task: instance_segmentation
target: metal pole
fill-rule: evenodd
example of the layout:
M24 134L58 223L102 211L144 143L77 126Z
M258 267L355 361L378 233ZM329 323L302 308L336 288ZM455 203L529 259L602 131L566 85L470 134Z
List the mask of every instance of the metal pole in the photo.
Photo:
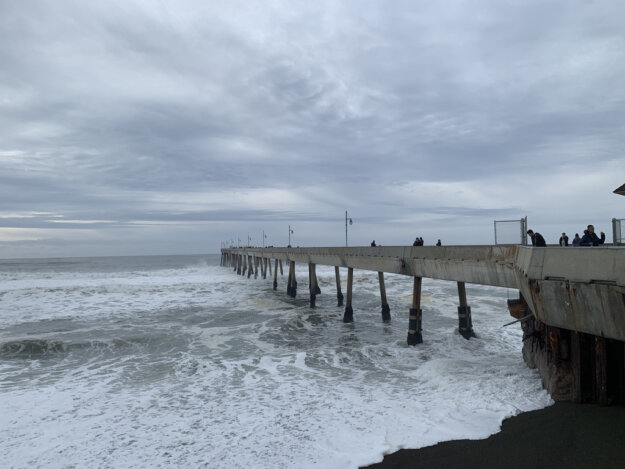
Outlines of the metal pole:
M495 245L497 245L497 224L496 226L497 221L495 219L494 224L494 231Z

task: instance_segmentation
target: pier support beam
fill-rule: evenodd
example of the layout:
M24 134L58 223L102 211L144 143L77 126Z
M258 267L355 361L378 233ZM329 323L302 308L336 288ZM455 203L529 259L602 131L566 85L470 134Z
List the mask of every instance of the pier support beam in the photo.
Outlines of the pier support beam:
M387 301L385 285L383 272L378 272L381 300L381 312L383 321L390 321L391 318L390 313L390 308Z
M236 270L238 275L241 275L242 261L243 261L242 258L243 257L240 253L238 256L237 254L237 266Z
M347 284L347 303L345 309L343 321L344 323L348 323L353 322L352 294L353 284L353 268L349 267L348 269Z
M279 261L280 271L280 275L283 276L283 266L281 258Z
M273 275L272 272L271 260L272 259L268 258L268 264L269 274L270 276Z
M471 309L467 304L467 299L466 295L465 282L457 282L459 299L460 304L458 308L459 328L459 333L466 339L470 339L471 337L475 337L472 326Z
M275 259L274 266L274 273L273 286L273 290L277 290L277 283L278 265L278 259Z
M409 314L409 327L407 339L407 345L415 345L423 342L422 335L422 311L420 307L421 297L422 278L415 275L413 285L413 294L412 307Z
M604 406L608 404L607 381L607 360L606 339L598 336L594 336L595 348L595 386L597 403Z
M290 261L289 266L289 282L287 288L287 293L288 293L290 297L295 298L297 293L297 284L295 272L295 263L294 261Z
M316 297L318 288L317 284L316 271L316 265L313 263L309 263L309 283L310 303L310 307L315 309L316 305Z
M341 286L339 268L338 266L335 266L336 287L337 293L337 302L338 302L337 306L343 306L343 302L344 298L341 290Z
M253 256L249 255L251 256L247 256L248 258L248 264L249 266L247 278L248 277L249 279L251 275L253 270Z
M259 259L256 255L254 258L254 278L257 279L258 277L258 269Z
M263 267L262 272L262 278L265 279L267 278L267 269L268 259L266 258L262 258Z

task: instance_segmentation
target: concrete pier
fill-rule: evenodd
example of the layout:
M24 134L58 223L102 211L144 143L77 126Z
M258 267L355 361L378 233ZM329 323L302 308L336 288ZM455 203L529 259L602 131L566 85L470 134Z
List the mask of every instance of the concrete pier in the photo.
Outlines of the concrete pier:
M465 338L475 337L472 325L471 309L467 301L465 284L469 283L502 287L519 290L519 299L508 301L509 313L520 322L524 333L523 355L526 362L539 370L544 385L555 399L606 404L625 401L625 247L608 246L581 248L544 247L539 248L517 245L498 245L494 246L406 246L338 248L235 248L222 250L222 264L231 267L240 275L253 266L246 256L262 259L266 276L266 260L275 259L274 288L277 288L277 267L283 276L282 261L290 262L287 292L292 298L296 296L295 261L310 265L309 280L312 306L318 285L314 265L334 266L338 307L343 305L339 267L347 268L347 293L344 322L353 322L352 294L354 268L378 272L383 320L388 306L383 273L413 276L413 301L410 309L408 343L414 345L422 342L421 282L424 277L457 282L459 300L458 313L458 332Z

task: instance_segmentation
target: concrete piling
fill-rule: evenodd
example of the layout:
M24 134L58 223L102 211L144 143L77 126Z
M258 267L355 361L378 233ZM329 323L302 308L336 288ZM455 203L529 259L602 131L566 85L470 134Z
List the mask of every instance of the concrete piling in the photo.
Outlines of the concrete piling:
M279 261L280 273L280 275L283 276L283 266L281 258Z
M380 288L381 304L381 312L383 321L388 321L391 319L390 312L390 308L387 301L385 285L383 272L378 272L379 284Z
M343 321L345 323L353 322L352 294L353 282L353 268L349 267L348 266L347 287L347 298Z
M238 255L237 256L237 268L236 270L238 275L241 275L242 263L242 257L244 257L240 254Z
M465 282L457 282L459 301L460 304L458 308L459 332L465 339L470 339L471 337L475 337L472 326L471 308L467 304Z
M278 261L279 260L275 259L274 266L274 273L273 286L273 290L277 290L277 283L278 265Z
M308 268L309 266L309 282L310 304L311 309L316 307L316 298L318 286L317 287L316 270L316 265L313 263L309 263Z
M254 258L254 278L257 279L258 277L258 269L259 259L256 255Z
M293 298L295 298L297 293L297 284L295 270L295 263L294 261L290 261L289 266L289 273L290 283L289 296Z
M603 406L608 405L607 378L607 360L606 339L598 336L594 336L595 348L595 381L596 399L598 404Z
M262 258L263 267L262 272L262 278L265 279L267 278L267 269L268 259L266 258Z
M335 266L336 289L337 291L337 302L338 302L337 306L343 306L343 302L344 298L341 289L340 275L339 268L338 266Z
M415 345L423 342L422 335L422 311L420 307L421 297L422 278L414 276L413 285L413 294L412 307L409 313L409 327L407 341L408 345Z

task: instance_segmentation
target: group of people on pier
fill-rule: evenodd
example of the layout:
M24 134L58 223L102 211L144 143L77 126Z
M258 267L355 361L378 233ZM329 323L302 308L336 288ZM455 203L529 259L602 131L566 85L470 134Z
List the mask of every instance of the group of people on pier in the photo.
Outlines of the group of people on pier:
M584 236L580 238L577 232L572 242L572 246L580 246L584 247L589 246L596 246L603 245L605 241L605 233L600 231L600 238L595 232L594 225L588 225L586 230L584 230ZM530 236L532 242L532 246L539 247L545 247L546 243L544 238L541 234L530 229L527 231L527 235ZM559 240L559 245L563 247L569 246L569 239L565 232L563 232Z

